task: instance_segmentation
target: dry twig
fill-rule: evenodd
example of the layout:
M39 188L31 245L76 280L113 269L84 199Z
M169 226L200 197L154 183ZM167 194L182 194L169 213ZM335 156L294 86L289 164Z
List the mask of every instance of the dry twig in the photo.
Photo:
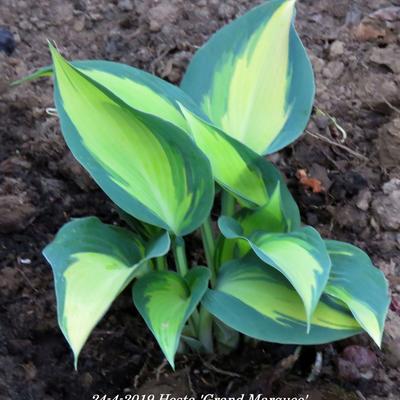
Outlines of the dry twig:
M356 157L361 159L365 161L369 161L369 159L365 156L357 152L342 144L336 142L318 133L312 132L308 130L304 131L311 136L322 141L324 141L332 145L340 148L355 156Z

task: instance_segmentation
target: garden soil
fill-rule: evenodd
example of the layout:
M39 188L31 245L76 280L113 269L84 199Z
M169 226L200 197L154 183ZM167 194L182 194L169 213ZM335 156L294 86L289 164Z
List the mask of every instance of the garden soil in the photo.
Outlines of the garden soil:
M316 106L306 134L294 144L269 158L285 173L289 186L300 205L304 222L317 228L324 236L356 244L369 253L375 264L385 272L390 284L392 302L381 351L364 335L330 345L300 348L244 341L233 354L217 356L178 355L176 373L167 366L157 345L132 305L129 291L123 293L92 334L80 357L78 372L74 370L72 355L57 325L52 273L40 252L64 223L75 217L96 215L106 222L118 222L118 215L112 204L70 155L60 134L57 118L45 111L53 106L51 81L44 79L9 90L8 82L50 62L46 39L54 40L64 55L71 59L105 59L123 62L150 72L177 84L194 52L220 27L258 4L259 0L0 0L0 25L9 29L15 37L16 49L10 56L0 51L0 400L90 400L95 395L155 394L199 396L206 393L230 396L261 393L273 396L308 396L309 400L358 399L400 399L400 90L400 0L298 0L297 26L314 65L317 81ZM190 257L201 259L194 249L196 241L194 237Z

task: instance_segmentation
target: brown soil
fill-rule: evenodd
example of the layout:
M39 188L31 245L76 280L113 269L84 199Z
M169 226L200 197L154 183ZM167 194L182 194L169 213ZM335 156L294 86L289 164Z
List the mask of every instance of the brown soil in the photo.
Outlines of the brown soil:
M317 107L335 118L345 134L327 117L316 112L308 129L320 138L308 134L272 159L287 175L289 184L301 207L304 221L316 227L325 236L351 242L365 249L389 278L393 299L382 351L375 348L365 336L327 346L303 348L299 359L294 358L295 347L243 342L234 354L212 358L184 355L178 357L177 372L173 373L163 362L161 353L133 307L128 292L122 295L92 335L81 356L79 371L74 373L71 354L57 326L52 275L40 252L61 226L72 217L96 215L108 222L117 220L117 214L112 205L69 154L59 132L57 120L44 111L52 105L51 82L43 80L8 91L6 83L50 62L45 39L53 39L68 58L99 58L119 61L147 70L175 83L179 81L192 54L216 29L260 2L256 0L111 0L18 0L0 0L0 26L6 26L16 35L17 47L11 56L0 53L0 400L91 399L93 394L168 393L179 395L261 393L268 395L297 396L309 394L309 399L395 399L400 397L400 216L400 94L398 86L400 82L400 0L298 0L298 28L314 62L318 85ZM322 369L313 383L306 382L318 353L323 356ZM314 183L310 186L298 170L303 170Z

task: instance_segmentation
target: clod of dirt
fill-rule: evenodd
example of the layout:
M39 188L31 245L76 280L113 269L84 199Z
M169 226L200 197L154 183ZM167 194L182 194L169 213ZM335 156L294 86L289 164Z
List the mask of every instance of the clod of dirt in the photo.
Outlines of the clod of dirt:
M399 165L400 155L400 118L397 118L382 127L379 131L379 154L381 163L383 167L388 168L395 167Z
M0 289L3 296L7 296L14 291L17 290L20 284L20 276L16 268L7 267L0 269Z
M67 178L71 179L77 186L83 190L88 191L95 189L96 187L95 183L84 169L76 160L69 151L63 158L60 162L59 167L62 174Z
M367 214L361 211L349 204L346 204L340 207L336 207L328 208L328 211L331 213L334 220L340 227L344 227L356 233L360 233L368 227L368 218ZM355 220L357 222L355 225Z
M400 104L400 93L398 85L391 75L381 73L372 72L361 76L358 82L357 96L361 99L363 107L367 109L372 109L384 113L392 113L393 109L387 104L396 105Z
M400 51L397 45L392 44L384 48L375 47L372 49L369 57L372 62L379 65L383 65L389 68L393 73L400 74Z
M380 195L373 201L372 206L373 211L376 218L380 224L384 229L396 231L400 229L400 190L394 185L387 185L386 183L385 189L386 193Z
M338 377L342 380L346 381L353 382L357 381L361 379L361 374L357 367L351 362L339 357L337 361L337 363Z
M378 40L384 43L394 42L396 39L396 34L398 33L400 26L398 23L400 20L400 7L392 6L377 10L364 18L354 30L355 37L361 41L373 41Z
M387 320L385 326L385 334L383 340L383 349L385 354L385 358L388 363L393 367L398 368L400 364L400 315L393 310L389 310Z
M139 388L137 394L141 396L150 395L150 394L155 396L155 398L159 398L163 393L169 393L175 397L184 397L190 393L190 390L187 378L187 370L182 370L174 374L162 378L149 381Z
M8 233L22 231L33 221L37 211L35 207L23 196L9 195L0 196L0 233Z
M323 70L323 76L328 79L331 79L335 80L339 78L340 78L344 71L345 67L343 62L339 61L330 61Z
M368 187L368 182L364 176L356 171L350 171L343 174L340 174L334 177L334 181L332 185L330 193L337 200L343 200L347 198L350 198L356 195L362 190Z
M0 51L4 51L7 55L11 55L15 49L15 41L13 35L8 29L4 27L0 27Z
M156 32L160 31L163 26L167 24L173 24L176 20L179 12L179 8L176 5L172 4L168 1L162 1L162 2L149 10L148 17L149 24L151 32Z
M351 345L346 347L343 351L341 355L342 358L353 363L358 369L363 370L372 368L376 366L377 362L377 357L375 353L366 347L357 345Z
M122 11L126 12L128 11L132 11L133 9L133 5L131 0L119 0L117 4L118 8Z
M362 378L367 379L371 379L373 376L373 369L377 364L378 359L374 352L366 347L358 345L350 345L344 349L337 361L338 375L340 379L351 382L357 381Z

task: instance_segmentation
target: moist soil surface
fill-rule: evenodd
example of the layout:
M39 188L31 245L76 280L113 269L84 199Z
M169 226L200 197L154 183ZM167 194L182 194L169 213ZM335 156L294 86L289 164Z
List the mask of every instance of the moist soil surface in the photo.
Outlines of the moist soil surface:
M213 393L223 396L257 393L274 396L306 396L310 399L398 399L400 383L400 91L400 1L372 0L298 0L297 26L314 65L317 81L316 106L306 134L294 144L269 158L285 173L289 186L300 206L304 222L317 228L324 236L356 244L369 253L376 265L384 271L390 283L392 302L381 351L364 335L330 345L303 347L299 354L295 347L243 341L233 354L218 356L178 355L176 373L167 366L155 342L132 305L129 291L123 293L92 334L80 357L79 370L74 372L72 355L57 325L52 274L40 252L64 223L75 217L94 215L111 224L119 219L113 205L71 156L60 134L57 118L45 111L53 106L51 81L44 79L9 90L6 83L50 62L46 39L54 40L64 55L71 59L109 59L138 67L178 84L193 53L217 29L261 2L257 0L111 0L0 0L0 25L13 33L17 48L10 54L0 52L0 400L92 399L94 395L154 394L191 395ZM192 256L202 258L191 248Z

